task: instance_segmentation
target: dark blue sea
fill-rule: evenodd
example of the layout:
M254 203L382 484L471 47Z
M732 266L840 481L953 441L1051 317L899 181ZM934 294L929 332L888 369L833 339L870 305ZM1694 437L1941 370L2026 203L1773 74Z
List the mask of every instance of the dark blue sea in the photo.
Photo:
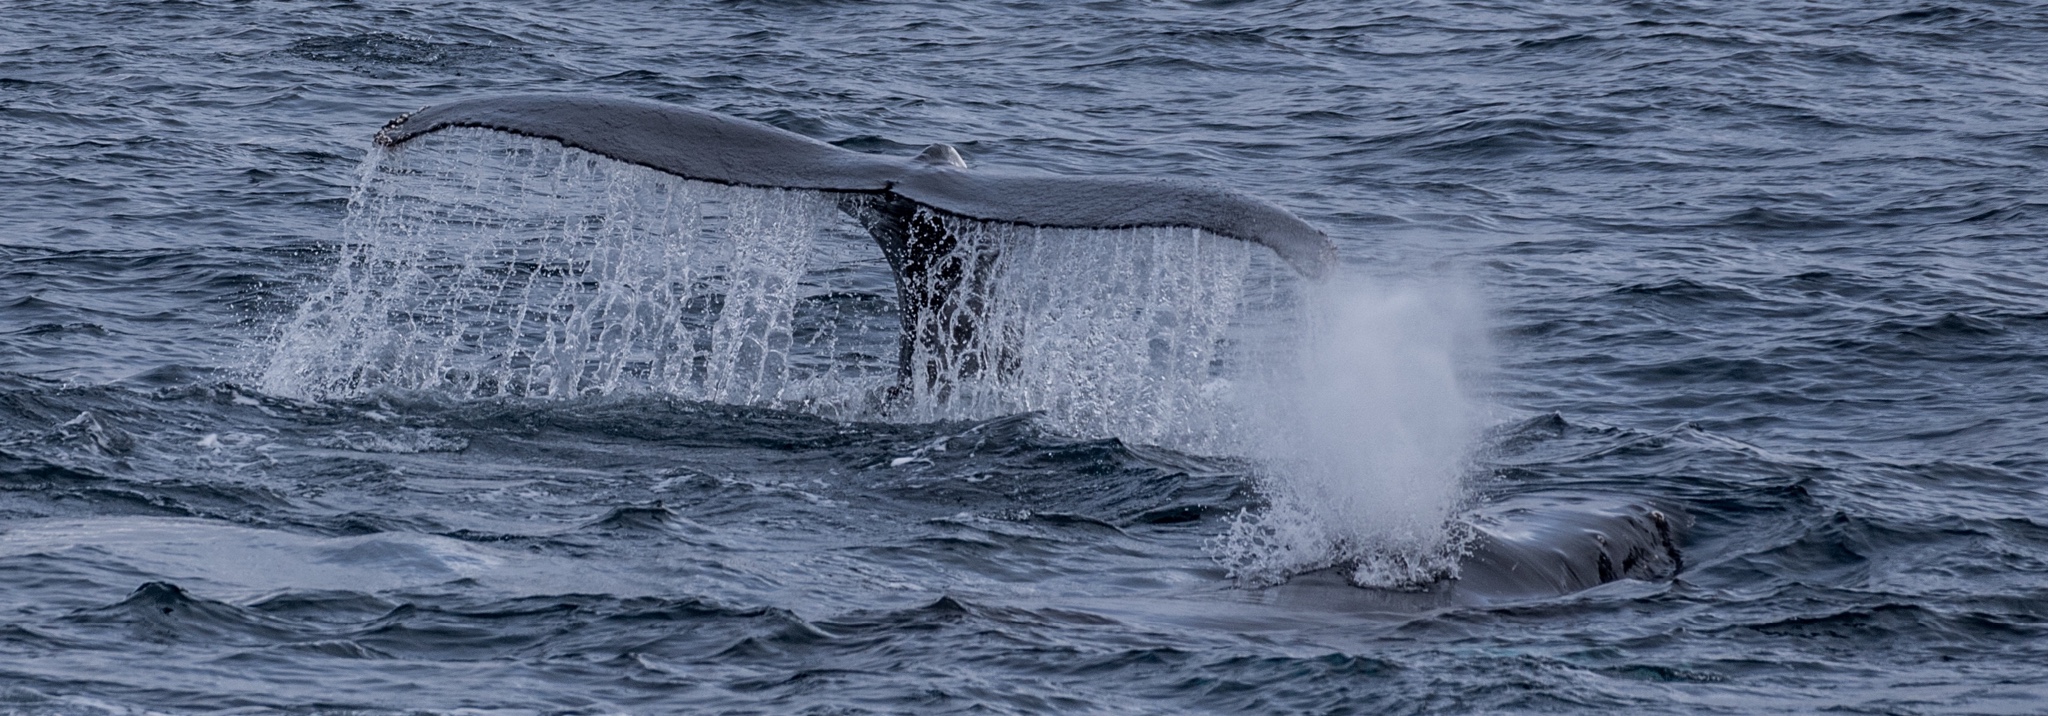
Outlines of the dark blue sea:
M0 0L0 714L35 714L2048 713L2048 6L2025 2L838 2L107 2ZM1342 265L1326 284L1306 284L1243 243L1085 230L1050 238L1037 282L1065 332L1023 353L1024 380L982 400L878 408L894 357L896 291L881 255L857 227L790 194L717 192L533 140L473 130L387 156L370 141L385 121L427 105L518 91L661 101L750 119L862 152L902 156L947 141L976 166L1024 173L1170 176L1221 183L1283 207L1330 234ZM1574 525L1572 514L1634 508L1672 516L1680 560L1582 589L1474 595L1458 565L1477 534ZM1134 317L1212 309L1169 366ZM733 242L746 238L787 280L747 279ZM688 352L738 334L774 337L753 353ZM606 332L654 321L685 339ZM639 281L653 265L712 278Z

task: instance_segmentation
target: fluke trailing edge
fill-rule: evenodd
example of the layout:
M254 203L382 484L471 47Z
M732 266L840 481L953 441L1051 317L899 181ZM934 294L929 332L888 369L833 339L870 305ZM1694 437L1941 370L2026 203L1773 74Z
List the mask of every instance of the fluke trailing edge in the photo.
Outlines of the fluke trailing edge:
M628 99L565 95L513 95L459 101L432 106L394 120L377 133L377 143L391 147L449 126L483 128L536 137L694 180L767 188L806 189L837 193L890 194L940 212L976 219L1061 228L1190 227L1268 246L1302 273L1319 277L1334 263L1334 248L1323 233L1272 203L1220 186L1166 178L1031 176L968 169L953 148L938 144L912 159L858 153L760 123L680 106Z
M915 157L897 158L855 152L760 123L681 106L628 99L567 95L513 95L464 100L429 107L393 120L376 135L377 144L391 148L446 127L483 128L539 138L693 180L750 187L817 191L829 194L874 237L894 271L903 325L899 357L899 376L973 373L995 357L957 355L946 347L966 345L977 327L978 303L995 247L974 247L964 252L943 217L1057 228L1187 227L1266 246L1304 275L1320 278L1334 265L1335 249L1325 234L1271 203L1221 186L1166 178L1038 176L971 170L953 147L937 143ZM915 355L963 362L940 370L912 370Z

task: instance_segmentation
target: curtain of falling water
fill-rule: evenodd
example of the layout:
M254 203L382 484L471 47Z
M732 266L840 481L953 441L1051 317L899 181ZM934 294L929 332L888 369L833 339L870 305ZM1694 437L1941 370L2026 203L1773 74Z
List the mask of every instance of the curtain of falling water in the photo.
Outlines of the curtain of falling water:
M979 326L970 342L945 348L974 360L941 360L922 345L913 357L912 398L907 414L914 419L980 417L1039 410L1050 428L1066 434L1116 436L1135 441L1210 448L1235 422L1225 396L1225 339L1240 306L1241 291L1252 257L1251 244L1188 228L1152 227L1105 230L1052 229L939 217L959 243L962 265L988 255L986 294L949 303L955 313L979 309ZM927 311L914 318L922 329L964 318Z
M738 188L687 180L526 137L469 129L444 131L390 151L374 150L342 230L345 246L335 276L282 328L260 382L270 393L343 399L383 391L428 391L465 397L564 397L644 392L712 402L793 407L842 416L913 420L975 419L1036 410L1054 431L1187 447L1221 448L1236 419L1227 404L1230 334L1258 253L1248 244L1185 228L1049 229L946 218L966 261L983 260L983 294L948 302L974 316L917 315L917 322L978 320L975 337L938 360L921 350L909 391L888 406L877 399L894 372L847 364L840 353L895 357L895 334L864 339L877 345L843 345L831 326L805 326L806 341L792 342L792 308L801 298L831 291L828 277L806 270L815 256L813 238L843 226L829 198L810 192ZM959 356L970 356L998 370L961 372Z
M438 391L470 396L571 396L647 390L722 403L774 402L786 378L790 311L816 229L829 218L830 204L810 193L738 188L688 181L532 140L484 130L452 130L394 151L375 151L342 230L345 246L336 274L284 327L261 383L270 392L309 397L348 397L379 389Z

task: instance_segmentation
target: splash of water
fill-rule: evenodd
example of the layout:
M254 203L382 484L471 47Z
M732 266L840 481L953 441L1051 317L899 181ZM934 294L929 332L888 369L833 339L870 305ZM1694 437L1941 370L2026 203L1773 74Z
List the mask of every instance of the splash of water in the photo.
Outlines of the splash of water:
M435 391L463 396L570 396L650 391L709 401L743 403L773 401L787 379L791 311L816 227L829 214L829 204L809 193L730 188L676 178L494 132L464 129L432 147L377 153L343 227L346 246L337 275L284 326L260 383L268 392L312 398L352 397L380 389Z
M1029 411L1038 411L1049 429L1071 435L1120 437L1128 440L1185 447L1215 447L1225 436L1227 407L1218 388L1228 381L1221 364L1253 254L1250 244L1185 228L1140 228L1109 230L1048 229L941 217L964 259L991 255L987 294L952 303L956 311L979 311L978 328L968 343L947 349L973 359L932 355L926 346L913 353L912 395L900 415L913 420L984 418ZM916 317L917 329L945 328L964 317L926 312Z
M877 400L894 381L897 327L892 305L853 314L812 308L875 290L877 282L830 259L852 246L871 272L879 269L879 250L818 193L734 187L691 181L537 140L485 130L449 130L391 151L374 151L343 228L346 248L336 274L281 330L259 382L270 393L309 398L348 398L388 390L435 392L463 397L566 397L649 392L692 400L795 408L837 416L914 420L980 419L1035 410L1060 432L1193 447L1218 436L1217 369L1253 253L1247 244L1186 228L1047 229L929 215L959 238L958 259L988 274L973 296L947 302L954 315L923 311L917 324L972 321L981 327L970 340L913 355L918 370L897 401Z
M1215 555L1239 580L1270 584L1302 572L1341 566L1360 586L1405 587L1454 575L1468 534L1456 517L1467 502L1464 481L1469 449L1483 418L1473 397L1474 368L1485 355L1481 315L1467 293L1452 288L1411 285L1391 288L1341 284L1325 287L1305 305L1304 340L1291 344L1267 363L1277 368L1256 382L1264 387L1247 405L1263 435L1256 443L1268 508L1239 515L1211 546Z

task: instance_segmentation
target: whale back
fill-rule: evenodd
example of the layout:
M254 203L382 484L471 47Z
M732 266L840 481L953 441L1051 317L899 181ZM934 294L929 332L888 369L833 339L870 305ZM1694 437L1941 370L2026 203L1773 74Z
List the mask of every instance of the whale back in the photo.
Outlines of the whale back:
M756 122L665 103L574 95L510 95L457 101L429 107L393 120L376 135L378 144L392 148L432 132L455 127L481 128L535 137L693 180L748 187L897 195L937 212L977 220L1056 228L1110 229L1140 227L1188 227L1269 247L1305 276L1323 276L1335 262L1334 248L1325 234L1275 204L1219 185L1174 179L1145 177L1029 175L968 169L948 161L885 157L846 150L815 139Z
M1527 495L1479 511L1476 540L1464 562L1458 587L1465 592L1492 597L1569 594L1620 579L1665 580L1684 568L1679 546L1690 518L1671 507L1585 495Z

